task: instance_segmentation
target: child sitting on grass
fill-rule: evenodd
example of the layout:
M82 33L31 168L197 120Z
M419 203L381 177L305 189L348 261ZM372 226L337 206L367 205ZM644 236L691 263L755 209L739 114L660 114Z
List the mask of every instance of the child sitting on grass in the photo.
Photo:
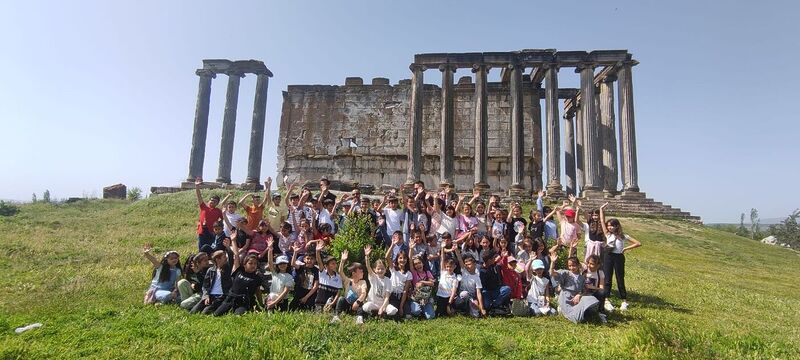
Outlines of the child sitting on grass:
M347 268L351 274L348 278L344 271L344 265L348 258L349 254L347 250L342 251L338 271L343 283L344 297L340 297L337 301L333 319L330 322L340 322L339 314L344 313L358 313L361 309L367 296L367 282L363 279L364 271L360 263L355 262ZM363 324L363 315L358 315L356 319L356 324Z
M178 293L177 282L181 275L181 270L178 252L170 251L164 254L160 262L152 254L152 248L150 244L145 244L143 254L153 265L152 280L149 288L145 295L144 303L149 304L160 303L158 304L170 303L178 298Z
M385 276L386 268L383 260L376 260L374 270L370 264L370 256L372 252L372 245L366 245L364 249L366 267L368 272L368 278L371 286L370 286L367 297L367 302L362 305L358 315L360 316L373 315L377 315L379 318L385 315L394 316L398 313L398 309L389 303L391 291L391 279Z
M269 294L264 305L266 310L280 310L284 311L288 310L288 294L294 287L294 280L289 271L289 259L284 255L279 256L273 261L273 240L269 239L267 243L267 257L269 269L272 275L272 280Z
M238 316L254 309L257 303L256 296L260 299L261 297L260 287L264 280L261 274L256 271L258 267L258 260L256 256L252 254L248 255L244 258L244 265L241 267L240 252L236 239L236 231L232 232L231 244L233 256L232 275L232 284L228 294L223 302L214 312L214 316L220 316L232 311Z

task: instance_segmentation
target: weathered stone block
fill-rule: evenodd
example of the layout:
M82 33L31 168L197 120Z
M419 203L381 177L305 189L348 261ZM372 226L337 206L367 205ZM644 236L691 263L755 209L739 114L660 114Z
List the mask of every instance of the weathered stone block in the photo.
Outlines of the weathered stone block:
M116 184L103 188L103 199L127 199L127 187L123 184Z

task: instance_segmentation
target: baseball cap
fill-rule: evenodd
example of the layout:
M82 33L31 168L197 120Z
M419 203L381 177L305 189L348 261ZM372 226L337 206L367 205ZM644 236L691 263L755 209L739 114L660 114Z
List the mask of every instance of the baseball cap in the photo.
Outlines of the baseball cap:
M544 269L545 267L543 261L537 259L532 262L532 267L534 270L539 269Z
M278 256L275 262L275 265L283 264L287 264L289 263L289 259L284 255L280 255L282 256Z

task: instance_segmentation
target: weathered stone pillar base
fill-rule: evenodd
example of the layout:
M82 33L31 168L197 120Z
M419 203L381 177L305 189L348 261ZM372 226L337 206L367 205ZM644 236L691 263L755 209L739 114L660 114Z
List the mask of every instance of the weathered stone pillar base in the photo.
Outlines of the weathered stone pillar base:
M605 198L612 198L620 193L617 191L603 190L603 194Z
M524 198L528 196L526 195L529 195L528 191L523 187L525 186L517 185L511 185L507 192L509 197L517 197Z
M487 193L488 192L490 187L489 186L487 183L475 183L473 189L473 190L477 191L481 194Z
M619 195L621 199L641 199L646 198L646 194L644 192L636 191L632 191L629 189L620 193L620 195Z
M585 198L603 198L604 194L602 190L596 189L584 189L582 193L582 197Z
M253 191L257 191L262 190L264 189L263 185L262 185L258 183L253 183L247 182L240 185L239 184L239 188L240 190Z
M454 189L455 189L455 185L450 183L445 182L443 182L438 185L439 190L444 190L449 187L449 188Z

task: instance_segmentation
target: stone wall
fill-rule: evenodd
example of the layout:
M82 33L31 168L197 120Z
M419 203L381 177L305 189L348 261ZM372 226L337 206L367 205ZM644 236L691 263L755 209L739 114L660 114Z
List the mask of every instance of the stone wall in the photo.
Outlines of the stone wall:
M371 85L362 85L359 78L348 78L346 85L290 85L284 93L278 148L278 179L287 174L290 178L316 179L323 175L333 178L378 186L385 184L397 185L405 182L407 170L406 160L408 148L410 81L406 79L395 85L389 85L387 79L375 78ZM510 186L511 146L510 124L511 108L508 83L488 83L488 144L489 150L488 181L492 191L504 191ZM460 189L472 188L474 181L473 171L475 99L475 87L470 78L465 76L455 85L454 146L455 161L454 170L456 187ZM426 84L424 88L423 158L422 179L430 188L439 184L439 163L441 127L441 90L439 86ZM541 157L542 135L541 116L537 116L534 124L533 113L541 109L532 101L541 91L528 86L524 90L525 175L524 184L528 189L541 188ZM353 138L358 147L350 148L348 138ZM441 74L432 70L427 72L428 76Z

